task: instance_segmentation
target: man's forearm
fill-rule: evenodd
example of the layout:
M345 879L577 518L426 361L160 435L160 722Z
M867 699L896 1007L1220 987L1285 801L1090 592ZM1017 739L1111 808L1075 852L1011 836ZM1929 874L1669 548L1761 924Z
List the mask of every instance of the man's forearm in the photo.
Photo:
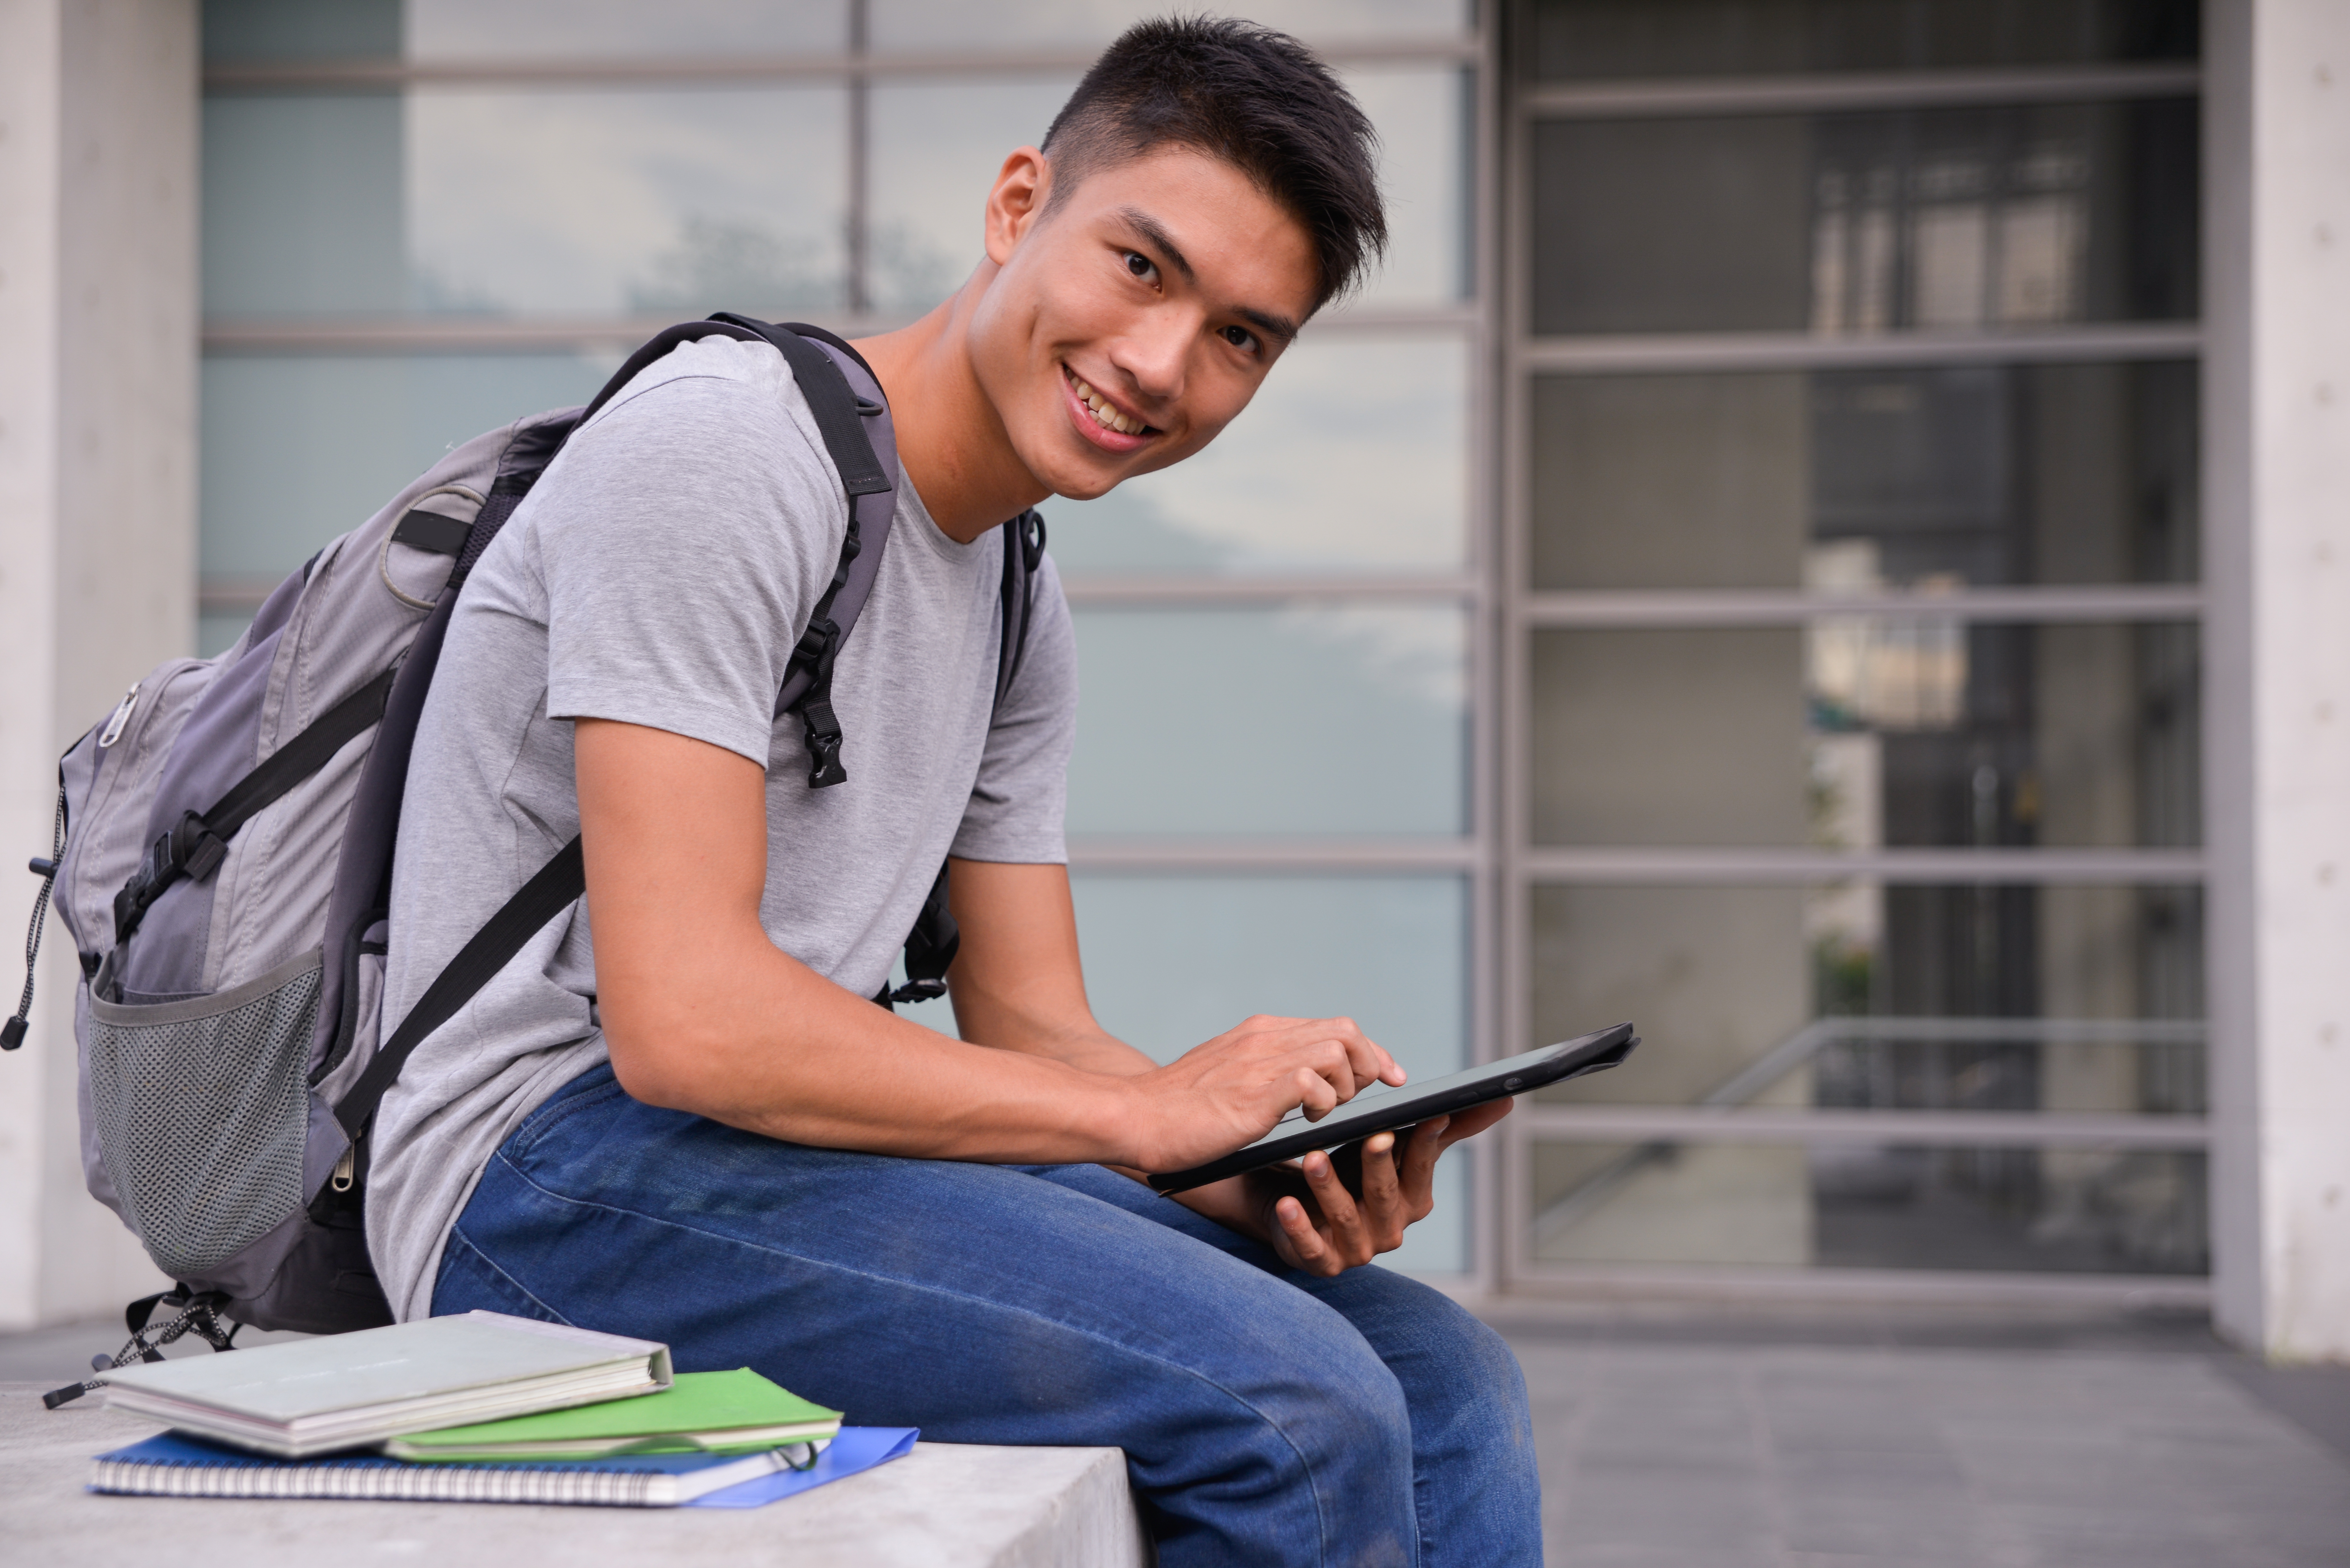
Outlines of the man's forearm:
M1149 1071L1159 1064L1135 1047L1108 1033L1087 1017L1080 1026L1035 1021L1017 1024L998 1015L973 1017L982 1011L962 1002L958 996L957 1021L965 1040L971 1044L1050 1059L1089 1074L1117 1077L1131 1076Z
M994 863L957 858L950 862L950 901L962 930L962 946L948 978L957 1023L963 1040L995 1049L1046 1057L1093 1075L1129 1076L1150 1071L1158 1064L1103 1029L1094 1019L1086 998L1077 955L1076 924L1066 870L1059 866Z
M880 1010L768 946L738 955L725 983L728 996L661 1021L605 1011L616 1072L632 1096L792 1142L917 1157L1019 1162L1102 1161L1131 1157L1125 1099L1103 1076L1042 1055L978 1049ZM655 1030L665 1036L659 1050L630 1049Z

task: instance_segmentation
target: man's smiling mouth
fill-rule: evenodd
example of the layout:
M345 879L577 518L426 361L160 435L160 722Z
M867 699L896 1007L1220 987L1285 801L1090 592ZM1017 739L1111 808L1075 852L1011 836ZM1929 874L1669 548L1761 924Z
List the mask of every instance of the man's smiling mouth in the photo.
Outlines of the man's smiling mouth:
M1155 428L1124 413L1065 365L1064 373L1080 402L1086 406L1097 423L1108 430L1130 436L1142 436L1159 433Z

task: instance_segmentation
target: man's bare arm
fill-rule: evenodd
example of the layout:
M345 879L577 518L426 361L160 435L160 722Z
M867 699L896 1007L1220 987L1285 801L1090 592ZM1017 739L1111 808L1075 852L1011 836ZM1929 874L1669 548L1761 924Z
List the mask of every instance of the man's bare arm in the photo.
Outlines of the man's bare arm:
M957 1023L963 1039L993 1047L1049 1057L1094 1073L1127 1077L1149 1071L1157 1064L1147 1055L1107 1033L1094 1020L1083 985L1075 915L1066 869L1059 865L981 862L951 860L951 909L961 931L961 946L948 980Z
M657 730L602 720L576 724L577 774L601 1019L616 1076L632 1096L795 1142L880 1153L1006 1162L1092 1161L1170 1169L1217 1155L1263 1133L1294 1105L1326 1111L1393 1064L1352 1026L1302 1020L1222 1035L1171 1065L1126 1076L1090 1072L1030 1051L984 1049L946 1037L840 988L775 947L759 922L766 865L764 774L754 763L723 749Z

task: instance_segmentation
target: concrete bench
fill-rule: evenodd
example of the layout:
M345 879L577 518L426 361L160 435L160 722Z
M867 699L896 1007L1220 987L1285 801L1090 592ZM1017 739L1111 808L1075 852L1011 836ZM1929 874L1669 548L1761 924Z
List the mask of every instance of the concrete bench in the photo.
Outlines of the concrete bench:
M200 1500L100 1496L84 1490L91 1457L159 1431L154 1422L104 1410L94 1398L50 1413L41 1406L39 1384L0 1383L0 1536L11 1562L149 1567L190 1557L264 1568L401 1563L422 1568L640 1568L654 1563L742 1568L1144 1568L1151 1560L1117 1449L1005 1448L920 1443L909 1457L757 1510L652 1510L481 1504Z

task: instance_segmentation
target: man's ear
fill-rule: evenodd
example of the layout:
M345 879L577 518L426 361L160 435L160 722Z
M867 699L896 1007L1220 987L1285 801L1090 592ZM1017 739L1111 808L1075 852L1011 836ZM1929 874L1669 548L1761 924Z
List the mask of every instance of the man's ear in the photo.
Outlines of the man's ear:
M1045 153L1034 147L1022 147L1006 157L990 193L985 211L985 247L989 259L999 266L1004 265L1022 237L1042 215L1051 192L1051 164Z

